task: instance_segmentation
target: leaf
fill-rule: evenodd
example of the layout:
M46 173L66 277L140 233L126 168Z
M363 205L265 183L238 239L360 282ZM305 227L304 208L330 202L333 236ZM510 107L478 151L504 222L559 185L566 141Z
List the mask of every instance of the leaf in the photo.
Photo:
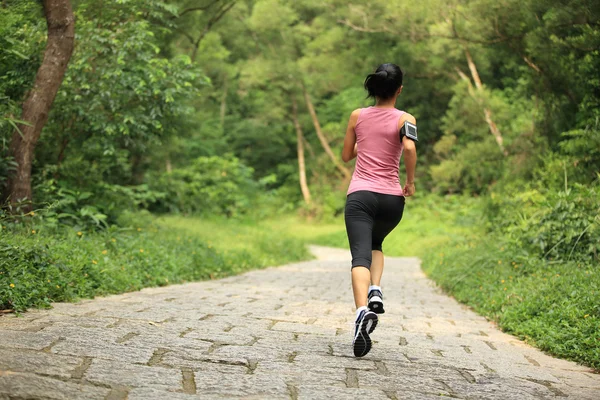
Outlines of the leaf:
M9 53L12 53L16 55L22 59L24 60L28 60L31 59L27 56L21 53L16 50L12 49L8 50Z

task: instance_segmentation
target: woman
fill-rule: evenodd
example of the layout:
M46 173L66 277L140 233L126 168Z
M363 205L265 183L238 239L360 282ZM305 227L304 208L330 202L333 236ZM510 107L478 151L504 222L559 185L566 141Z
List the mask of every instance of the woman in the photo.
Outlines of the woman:
M384 312L382 291L380 285L384 262L382 250L382 241L401 221L406 197L415 194L414 175L416 160L416 121L413 116L395 108L395 103L402 90L402 71L396 64L381 64L374 73L367 76L364 86L369 96L376 99L375 106L352 111L345 136L342 158L345 163L357 157L356 167L349 186L345 212L345 221L352 257L352 286L357 309L353 345L355 356L362 357L372 349L369 334L376 328L379 314ZM406 184L401 188L398 173L399 163L403 151L406 170ZM407 136L404 128L412 124L411 133Z

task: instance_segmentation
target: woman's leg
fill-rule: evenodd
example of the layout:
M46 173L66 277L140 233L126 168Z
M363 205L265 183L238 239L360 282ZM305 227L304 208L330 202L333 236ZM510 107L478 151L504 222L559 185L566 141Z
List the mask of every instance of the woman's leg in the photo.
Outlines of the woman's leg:
M372 261L370 270L371 274L371 285L380 287L382 275L384 267L384 255L382 251L382 244L387 235L397 226L402 218L403 214L405 200L404 197L398 196L379 194L378 197L379 209L374 221L372 232Z
M348 196L345 209L345 220L351 253L352 253L352 283L355 302L357 308L366 306L369 286L371 281L371 275L370 271L372 254L371 250L373 225L374 221L373 217L376 212L376 199L374 193L365 191L353 192Z
M384 256L381 250L372 250L372 261L370 270L371 280L371 285L380 286L381 279L383 271L384 265Z
M374 218L377 212L377 199L374 193L367 191L358 191L350 194L347 199L345 210L345 221L352 257L352 283L355 302L357 309L353 342L353 349L355 357L361 357L367 354L372 346L372 341L369 336L377 325L378 319L377 314L369 310L367 306L367 299L371 276L370 272L372 253L372 237Z
M357 309L361 307L367 307L367 302L368 292L371 279L371 273L366 267L358 266L353 268L352 269L352 284L355 303Z

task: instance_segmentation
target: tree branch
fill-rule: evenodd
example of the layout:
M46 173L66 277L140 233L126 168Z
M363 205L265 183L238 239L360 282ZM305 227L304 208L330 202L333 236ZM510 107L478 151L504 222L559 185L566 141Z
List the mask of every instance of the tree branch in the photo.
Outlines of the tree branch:
M195 39L188 33L184 31L178 30L177 32L181 34L187 38L193 46L195 43Z
M365 27L356 26L351 22L346 19L344 20L338 20L338 22L347 26L356 31L370 33L392 33L392 31L388 28L384 26L384 28L382 29L373 29Z
M219 10L209 20L207 24L199 36L193 44L194 48L192 55L191 60L194 61L197 55L200 43L202 40L210 30L214 24L218 22L236 3L236 0L234 0L229 3L223 4Z
M188 13L198 11L205 11L209 9L213 6L221 1L222 0L214 0L209 4L204 6L192 7L183 10L177 17L178 18Z

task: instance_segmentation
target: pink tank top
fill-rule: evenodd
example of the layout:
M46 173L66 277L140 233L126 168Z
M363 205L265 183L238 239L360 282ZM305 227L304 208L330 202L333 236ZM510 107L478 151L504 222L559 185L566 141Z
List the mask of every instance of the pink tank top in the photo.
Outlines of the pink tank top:
M403 191L399 181L399 164L403 148L399 137L398 120L405 113L395 108L383 108L369 107L361 109L355 129L357 140L357 158L356 167L351 180L347 194L362 190L385 194L403 196Z

